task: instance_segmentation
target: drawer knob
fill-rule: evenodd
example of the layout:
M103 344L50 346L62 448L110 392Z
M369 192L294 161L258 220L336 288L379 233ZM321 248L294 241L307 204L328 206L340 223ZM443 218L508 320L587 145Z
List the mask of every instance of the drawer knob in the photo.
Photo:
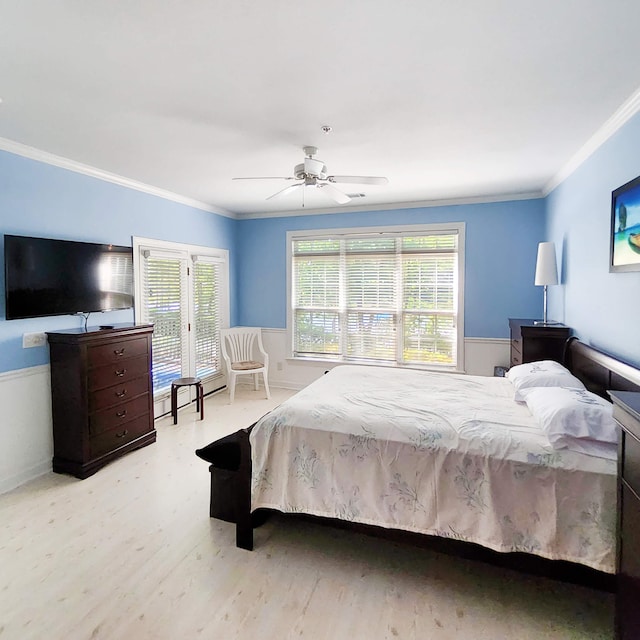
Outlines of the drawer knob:
M113 351L114 355L119 356L120 356L124 355L125 351L125 349L124 347L120 349L114 349Z
M126 416L127 415L127 411L126 409L116 413L116 415L118 418L122 418Z
M116 436L117 438L121 438L127 435L128 434L128 430L126 428L124 431L120 433L116 433Z
M122 397L126 396L127 392L126 388L121 391L116 391L115 394L118 398L122 398Z
M120 377L124 376L127 370L126 369L122 369L114 372L116 376Z

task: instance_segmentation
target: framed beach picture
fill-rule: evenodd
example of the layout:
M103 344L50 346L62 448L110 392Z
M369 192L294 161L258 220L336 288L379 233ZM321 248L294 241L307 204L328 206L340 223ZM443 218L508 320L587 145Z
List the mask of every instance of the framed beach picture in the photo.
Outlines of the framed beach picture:
M640 176L618 188L612 192L610 247L610 272L640 271Z

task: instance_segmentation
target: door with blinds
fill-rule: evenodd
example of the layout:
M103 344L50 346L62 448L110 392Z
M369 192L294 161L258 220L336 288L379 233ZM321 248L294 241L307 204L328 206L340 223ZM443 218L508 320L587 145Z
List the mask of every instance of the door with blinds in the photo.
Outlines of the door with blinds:
M207 393L224 385L219 339L220 328L229 325L228 308L228 258L227 251L134 238L136 265L136 317L138 321L153 324L153 388L159 414L168 412L167 400L172 380L181 377L200 377ZM190 388L184 388L178 403L183 404L189 401Z

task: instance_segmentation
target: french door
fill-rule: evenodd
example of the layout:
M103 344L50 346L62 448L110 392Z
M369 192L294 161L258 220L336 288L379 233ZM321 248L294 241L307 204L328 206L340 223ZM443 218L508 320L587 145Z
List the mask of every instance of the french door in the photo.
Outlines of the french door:
M219 339L220 328L229 326L228 283L228 251L140 238L134 238L134 247L136 283L135 308L137 321L154 324L152 343L153 353L153 385L157 416L169 410L167 401L172 380L181 377L200 377L207 392L225 385ZM187 402L192 388L184 388L179 399L180 404Z

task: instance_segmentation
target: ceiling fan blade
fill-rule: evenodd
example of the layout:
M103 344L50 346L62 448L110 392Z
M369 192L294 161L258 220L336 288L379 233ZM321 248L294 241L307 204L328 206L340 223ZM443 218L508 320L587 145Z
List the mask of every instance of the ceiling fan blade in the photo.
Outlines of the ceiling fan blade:
M335 201L340 204L345 204L350 202L351 198L347 195L338 189L327 183L316 184L318 188L323 190L326 195Z
M296 183L298 184L290 185L268 197L265 199L267 200L284 195L291 192L304 185L304 183Z
M232 180L256 180L267 179L271 180L273 179L290 180L294 180L297 178L293 177L271 176L261 176L257 177L233 177Z
M328 176L327 178L328 182L337 183L370 184L375 185L384 185L388 183L388 179L386 177L366 176L347 176L343 175L337 176Z

